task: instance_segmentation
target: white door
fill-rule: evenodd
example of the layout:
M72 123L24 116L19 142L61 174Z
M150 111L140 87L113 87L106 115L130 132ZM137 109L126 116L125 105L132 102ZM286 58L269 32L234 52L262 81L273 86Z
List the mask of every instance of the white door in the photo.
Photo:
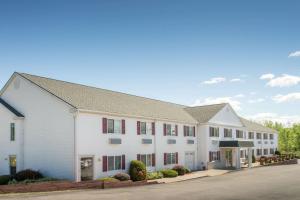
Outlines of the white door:
M195 152L185 152L185 167L186 167L191 170L194 170L195 166Z

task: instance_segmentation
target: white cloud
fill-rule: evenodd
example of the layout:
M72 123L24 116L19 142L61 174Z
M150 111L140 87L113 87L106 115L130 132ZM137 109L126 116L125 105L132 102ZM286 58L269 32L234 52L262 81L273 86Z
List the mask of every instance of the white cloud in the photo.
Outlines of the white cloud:
M244 98L246 96L243 94L239 94L234 96L236 98Z
M222 77L216 77L212 78L210 80L204 81L201 83L206 85L217 84L223 82L227 81L226 80L226 78Z
M300 51L296 51L291 53L290 53L288 57L300 57Z
M241 82L243 81L239 78L234 78L229 81L231 82Z
M260 79L263 80L270 80L274 78L276 76L274 74L268 73L270 74L265 74L261 75Z
M299 83L300 83L300 77L298 76L294 76L286 74L283 74L282 76L270 79L267 84L267 86L274 87L288 87L296 85Z
M240 102L232 97L219 97L213 98L215 97L209 97L204 99L203 100L199 99L194 102L195 103L190 106L210 105L213 104L228 103L236 110L241 110L241 102Z
M247 102L252 104L255 103L260 103L265 101L265 99L263 98L260 98L256 99L251 99Z
M250 96L251 95L253 96L257 94L257 92L252 91L254 92L250 92Z
M275 101L277 103L289 102L296 101L300 101L300 93L288 93L290 94L283 95L279 94L273 97L272 96L273 101Z
M262 123L262 122L269 121L278 122L283 124L286 126L290 126L295 123L300 123L300 115L280 115L276 113L258 113L256 114L251 116L247 116L248 119Z

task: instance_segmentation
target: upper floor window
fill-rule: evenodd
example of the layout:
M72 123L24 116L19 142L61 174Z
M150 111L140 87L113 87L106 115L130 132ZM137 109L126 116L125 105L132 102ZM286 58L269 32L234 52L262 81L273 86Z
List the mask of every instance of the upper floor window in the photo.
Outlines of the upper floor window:
M209 133L210 137L219 137L219 128L217 127L209 127Z
M108 133L121 134L119 133L125 134L125 120L119 120L103 118L103 133Z
M254 139L254 132L248 132L248 139Z
M230 129L224 128L224 137L227 137L232 138L232 129Z
M263 139L266 139L264 140L268 139L268 134L266 133L263 134Z
M243 131L241 130L236 130L236 138L243 138Z
M149 123L145 122L137 121L137 135L143 135L150 134L155 135L155 122Z
M170 124L164 124L164 135L171 136L177 136L178 134L178 127L177 125L173 126Z
M274 139L274 135L272 134L269 135L270 140L273 140Z
M184 126L184 136L195 136L195 127L193 126Z
M11 141L15 141L15 123L11 123L10 126L10 139Z
M262 139L261 133L256 133L256 139Z

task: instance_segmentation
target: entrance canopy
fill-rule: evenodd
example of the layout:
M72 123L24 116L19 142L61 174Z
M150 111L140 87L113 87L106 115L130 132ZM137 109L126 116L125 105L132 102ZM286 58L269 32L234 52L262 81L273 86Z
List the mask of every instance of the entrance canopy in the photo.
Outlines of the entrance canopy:
M254 145L253 141L243 141L232 140L228 141L220 141L219 143L219 147L224 147L222 148L229 147L244 147L248 148L250 147L254 147Z

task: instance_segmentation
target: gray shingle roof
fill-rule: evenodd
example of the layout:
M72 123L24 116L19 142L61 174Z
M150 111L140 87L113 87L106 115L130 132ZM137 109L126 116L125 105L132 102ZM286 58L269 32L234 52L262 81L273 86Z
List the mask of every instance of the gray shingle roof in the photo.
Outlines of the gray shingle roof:
M17 73L21 76L56 96L76 108L86 110L104 112L133 116L176 121L186 123L198 123L195 119L184 110L185 106L152 99L131 95L113 91L67 82L23 73Z
M262 132L263 134L263 132L272 133L277 133L277 131L273 129L267 127L255 122L245 119L241 117L240 116L241 121L244 125L248 131Z
M184 109L200 123L206 123L212 118L221 110L227 105L227 103L223 103L221 104L217 104L201 106L191 107L187 107Z

